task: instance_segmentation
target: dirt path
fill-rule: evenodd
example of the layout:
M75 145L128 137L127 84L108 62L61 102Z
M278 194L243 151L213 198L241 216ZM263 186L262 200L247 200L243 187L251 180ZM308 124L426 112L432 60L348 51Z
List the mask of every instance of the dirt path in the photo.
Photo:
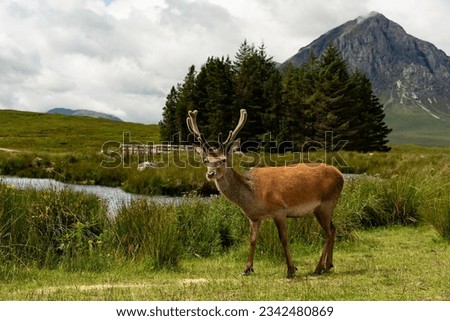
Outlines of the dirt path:
M4 148L0 148L0 151L11 152L20 152L17 150Z
M119 288L140 288L151 287L155 285L151 283L141 283L137 284L129 283L119 283L117 284L104 284L82 285L55 286L38 288L37 291L41 293L47 294L55 292L59 290L71 290L82 291L103 290ZM179 280L177 284L187 286L198 284L204 284L210 282L204 278L199 278L195 279L187 279Z

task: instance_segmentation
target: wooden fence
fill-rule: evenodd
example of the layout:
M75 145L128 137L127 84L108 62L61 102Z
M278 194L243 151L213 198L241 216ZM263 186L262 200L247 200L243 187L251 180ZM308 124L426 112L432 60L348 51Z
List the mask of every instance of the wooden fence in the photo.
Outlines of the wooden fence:
M132 154L144 155L165 153L177 151L189 151L193 150L193 145L184 145L162 144L154 144L150 145L138 144L122 144L121 149L124 155L134 155Z

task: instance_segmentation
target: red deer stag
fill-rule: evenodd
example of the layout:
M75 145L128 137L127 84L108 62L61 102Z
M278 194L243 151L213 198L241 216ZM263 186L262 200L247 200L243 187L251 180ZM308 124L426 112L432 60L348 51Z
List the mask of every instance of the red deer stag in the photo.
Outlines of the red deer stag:
M218 148L212 148L199 130L196 119L197 111L188 111L187 125L189 130L201 144L196 150L200 154L207 169L206 178L215 182L217 188L226 197L240 207L249 220L251 229L250 234L250 252L243 273L247 275L253 272L253 262L256 242L262 219L272 218L277 226L279 237L283 247L287 266L287 278L294 278L296 270L289 251L287 233L286 218L300 217L312 212L325 232L325 242L322 254L314 273L321 273L329 271L333 266L333 250L335 239L335 228L332 222L333 211L338 201L344 182L343 176L339 170L334 167L324 164L300 164L293 166L254 168L242 174L236 172L232 167L232 151L239 146L239 141L235 139L247 120L247 111L241 108L240 119L235 129L229 133L228 138L223 142L219 141L220 145Z

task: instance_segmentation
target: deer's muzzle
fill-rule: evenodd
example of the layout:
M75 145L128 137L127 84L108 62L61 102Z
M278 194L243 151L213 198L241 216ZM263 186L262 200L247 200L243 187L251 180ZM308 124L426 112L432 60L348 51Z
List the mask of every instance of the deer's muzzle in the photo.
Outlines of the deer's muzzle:
M214 170L208 170L208 172L206 174L206 178L209 180L213 179L215 177L216 173L216 171Z

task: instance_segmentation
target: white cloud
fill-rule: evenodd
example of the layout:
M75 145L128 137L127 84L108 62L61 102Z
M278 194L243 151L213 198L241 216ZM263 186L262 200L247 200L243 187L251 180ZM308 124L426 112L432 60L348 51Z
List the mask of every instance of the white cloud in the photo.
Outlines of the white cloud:
M257 45L264 41L269 54L281 63L301 48L333 27L371 11L377 11L403 26L408 33L433 43L450 54L450 39L445 35L450 23L447 18L450 8L450 3L444 0L418 1L366 0L362 1L336 0L245 0L115 0L111 1L93 0L26 0L0 0L0 108L11 108L24 110L45 111L53 107L86 108L114 114L128 121L155 123L160 120L165 98L171 86L182 81L190 65L195 64L198 69L208 56L233 56L244 39Z

